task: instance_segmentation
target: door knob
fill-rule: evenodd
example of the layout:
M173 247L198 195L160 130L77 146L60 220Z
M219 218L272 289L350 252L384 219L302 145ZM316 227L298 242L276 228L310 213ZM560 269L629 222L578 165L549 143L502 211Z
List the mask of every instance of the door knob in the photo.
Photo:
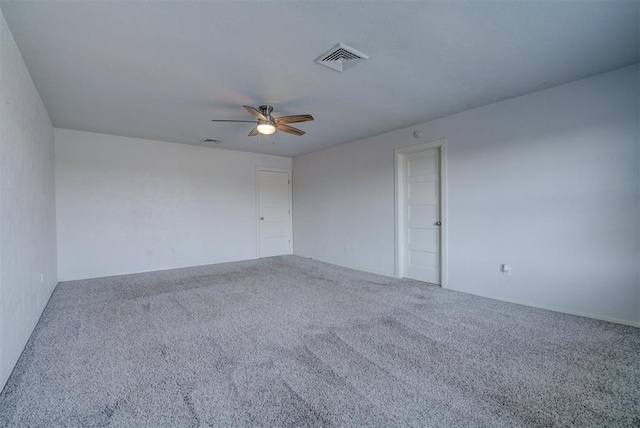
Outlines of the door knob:
M264 217L260 217L260 220L264 220Z
M434 224L437 226L441 226L441 221L438 221Z

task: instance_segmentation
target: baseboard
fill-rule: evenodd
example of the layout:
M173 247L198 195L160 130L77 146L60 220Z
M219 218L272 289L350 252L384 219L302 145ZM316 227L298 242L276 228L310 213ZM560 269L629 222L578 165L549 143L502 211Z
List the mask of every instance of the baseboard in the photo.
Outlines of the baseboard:
M139 270L121 273L76 278L64 279L66 278L59 279L59 282L64 282L85 280L103 278L108 278L120 276L132 275L155 272L160 272L169 270L184 269L213 265L225 263L237 262L253 260L258 259L255 257L249 257L251 258L233 259L226 259L208 262L203 264L169 267L161 267L152 269L144 270Z
M520 300L499 298L478 293L474 293L450 287L445 288L449 290L494 300L517 304L529 307L577 316L609 322L636 327L640 327L640 321L635 321L601 316L585 312L578 311L535 303Z
M54 291L59 283L58 281L55 286L51 290L44 305L40 311L39 316L35 318L30 327L29 332L23 340L21 345L20 350L11 362L11 365L2 373L2 377L0 377L0 392L1 394L5 386L25 348L46 308L49 302Z
M342 266L344 267L352 268L353 269L358 270L369 273L397 279L398 278L394 275L396 274L391 274L386 272L374 270L358 266L350 267L352 266ZM334 263L324 262L329 264L333 264ZM341 266L343 265L335 265L337 266Z
M304 258L311 259L317 261L335 266L343 267L361 271L365 272L379 275L394 278L398 278L394 273L390 273L382 271L379 271L354 265L348 265L340 264L313 257L300 255L298 254L293 254L293 255Z

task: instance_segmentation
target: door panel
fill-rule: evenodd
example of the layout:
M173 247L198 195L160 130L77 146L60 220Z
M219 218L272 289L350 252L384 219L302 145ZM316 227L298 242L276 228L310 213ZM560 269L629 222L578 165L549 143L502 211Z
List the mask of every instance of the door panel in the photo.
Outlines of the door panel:
M409 177L413 177L422 175L427 174L431 174L438 171L438 158L434 156L425 157L423 156L419 156L413 159L409 159L407 162L407 173Z
M438 191L437 187L439 183L437 179L431 179L425 176L418 178L411 178L411 180L408 184L408 189L407 193L408 199L412 204L433 204L437 205ZM423 181L416 181L418 180L425 180Z
M437 224L440 220L440 173L439 169L440 153L439 149L430 149L417 153L404 155L404 174L403 211L405 216L404 223L404 276L410 278L440 285L440 228Z
M430 252L417 251L411 250L409 253L409 263L414 266L418 266L424 268L437 269L439 261L437 254Z
M410 228L409 233L408 242L412 249L419 251L425 251L437 254L439 251L439 235L438 230L430 229Z
M413 227L431 227L439 220L438 206L434 204L435 205L409 205L408 208L407 219L409 224Z
M290 172L258 171L258 198L259 236L259 257L266 257L287 254L291 254L291 217L290 194Z

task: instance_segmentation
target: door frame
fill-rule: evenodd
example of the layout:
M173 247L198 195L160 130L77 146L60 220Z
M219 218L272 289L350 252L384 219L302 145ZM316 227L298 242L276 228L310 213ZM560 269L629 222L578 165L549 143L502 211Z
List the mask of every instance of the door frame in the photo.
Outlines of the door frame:
M447 250L448 236L447 195L446 153L447 139L442 139L401 148L394 150L395 162L395 271L396 277L400 278L404 277L404 247L405 243L404 234L405 223L404 216L404 159L406 155L417 153L431 149L440 149L440 160L439 171L440 187L439 191L440 201L440 220L442 224L440 228L440 286L447 289L448 275L447 264L448 254Z
M255 208L256 216L256 258L261 258L260 249L260 181L259 174L261 171L268 172L273 172L288 173L289 212L289 224L288 226L290 239L289 246L289 254L293 254L293 232L292 219L293 215L292 194L292 169L287 169L264 167L256 167L256 210Z

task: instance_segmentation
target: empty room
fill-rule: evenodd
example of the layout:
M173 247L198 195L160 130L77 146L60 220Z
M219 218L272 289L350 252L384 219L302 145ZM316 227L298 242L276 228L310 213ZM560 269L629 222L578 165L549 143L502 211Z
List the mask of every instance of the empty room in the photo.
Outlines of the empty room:
M0 427L640 427L640 0L364 1L0 0Z

